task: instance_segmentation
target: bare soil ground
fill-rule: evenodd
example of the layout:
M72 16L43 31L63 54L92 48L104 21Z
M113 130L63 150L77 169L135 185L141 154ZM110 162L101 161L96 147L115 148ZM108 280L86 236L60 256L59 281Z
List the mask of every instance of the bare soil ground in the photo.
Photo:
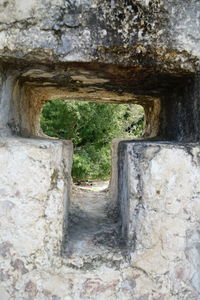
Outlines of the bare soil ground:
M89 187L73 187L73 192L71 204L71 209L69 221L69 229L68 250L67 248L68 255L72 257L96 254L101 254L107 250L116 247L118 242L118 224L107 214L109 205L108 188L108 182L101 182Z

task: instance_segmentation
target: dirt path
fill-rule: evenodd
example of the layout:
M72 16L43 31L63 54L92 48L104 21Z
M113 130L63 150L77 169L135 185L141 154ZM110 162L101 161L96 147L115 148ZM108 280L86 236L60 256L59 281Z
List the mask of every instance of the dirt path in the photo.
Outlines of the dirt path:
M109 203L108 192L106 188L106 190L102 190L101 186L95 186L91 187L85 188L75 187L73 193L71 204L71 208L70 219L68 247L68 255L73 256L82 256L86 255L99 254L103 252L108 249L115 247L117 243L117 224L113 220L107 216L107 212ZM106 187L105 183L102 187Z

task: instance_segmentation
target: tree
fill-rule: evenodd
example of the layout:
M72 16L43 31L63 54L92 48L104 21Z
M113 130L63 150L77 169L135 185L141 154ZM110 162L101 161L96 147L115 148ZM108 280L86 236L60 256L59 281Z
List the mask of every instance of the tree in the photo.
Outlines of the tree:
M74 157L72 175L75 179L84 179L88 178L95 179L101 178L102 179L108 178L110 173L110 144L113 138L118 137L127 137L131 135L134 136L131 124L132 124L143 117L143 110L137 106L134 113L132 106L119 104L109 104L88 102L84 102L60 100L48 101L44 106L41 118L41 126L45 134L54 137L73 140L74 148ZM141 133L142 127L139 133L137 131L137 135Z

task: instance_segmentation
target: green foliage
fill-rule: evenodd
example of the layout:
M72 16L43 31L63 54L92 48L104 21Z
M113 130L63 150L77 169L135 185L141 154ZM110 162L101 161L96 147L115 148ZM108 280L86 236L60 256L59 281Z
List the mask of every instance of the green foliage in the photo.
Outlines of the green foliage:
M44 106L41 118L41 126L44 133L50 136L59 138L72 140L74 145L74 157L72 175L75 179L84 179L88 178L95 179L99 178L104 179L108 178L110 173L110 144L113 138L118 137L134 137L141 136L143 128L143 109L139 106L134 105L108 104L88 102L66 101L62 100L48 101Z
M99 148L94 146L96 145L87 145L78 151L76 151L74 155L73 166L72 174L75 179L107 179L109 175L110 171L110 147L108 146L104 146L98 149Z

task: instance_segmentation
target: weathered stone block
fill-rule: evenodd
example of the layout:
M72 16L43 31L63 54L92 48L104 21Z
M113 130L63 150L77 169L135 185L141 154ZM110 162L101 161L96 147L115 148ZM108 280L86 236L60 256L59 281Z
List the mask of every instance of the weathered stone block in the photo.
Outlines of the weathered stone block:
M13 259L20 257L27 259L34 257L36 265L51 262L53 255L60 255L64 228L66 226L67 208L69 204L71 174L72 152L72 143L68 141L62 141L50 139L34 139L11 138L7 139L1 139L0 146L0 162L1 168L0 179L1 183L0 196L1 232L1 244L2 256L7 256L13 248L14 254ZM25 272L25 268L22 264L15 261L12 266Z
M122 234L130 260L131 265L141 269L156 282L160 281L160 287L163 293L164 299L170 299L170 295L176 294L179 296L171 299L199 299L200 287L200 277L199 273L200 267L199 238L200 227L199 225L200 203L200 165L199 161L200 153L200 149L199 145L191 144L178 144L159 142L138 141L128 142L129 141L120 143L119 150L119 204L121 209L122 229Z

